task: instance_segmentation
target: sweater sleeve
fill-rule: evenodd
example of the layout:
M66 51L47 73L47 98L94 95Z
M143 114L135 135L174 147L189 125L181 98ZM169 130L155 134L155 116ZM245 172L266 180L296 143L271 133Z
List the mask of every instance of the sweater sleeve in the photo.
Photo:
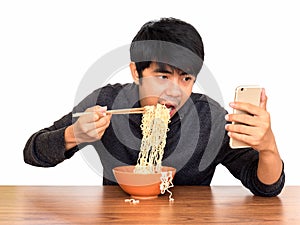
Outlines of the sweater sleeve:
M74 123L75 119L71 117L73 112L83 112L88 108L97 105L106 105L112 102L108 100L112 98L112 93L119 93L113 90L117 89L121 89L123 87L120 85L113 86L109 85L105 88L100 88L93 91L74 107L72 112L71 112L55 122L54 122L52 126L45 128L35 133L30 137L25 146L23 153L24 161L31 165L43 167L52 167L62 162L66 159L71 158L76 152L84 147L90 143L84 143L80 145L66 151L65 144L64 134L66 128Z
M281 175L278 180L274 183L270 185L265 184L260 181L257 175L258 162L259 158L259 153L251 148L235 149L231 149L228 143L230 138L226 137L225 143L227 143L223 147L223 155L224 157L221 163L229 170L231 174L241 181L243 185L251 191L255 195L269 197L273 196L277 196L282 190L284 186L285 180L285 174L283 168Z
M75 152L79 150L77 146L67 151L66 152L65 146L64 133L66 128L72 124L72 113L69 113L57 121L51 126L43 129L35 133L31 136L27 142L23 151L24 161L31 165L43 167L52 167L58 164L68 158L72 157Z

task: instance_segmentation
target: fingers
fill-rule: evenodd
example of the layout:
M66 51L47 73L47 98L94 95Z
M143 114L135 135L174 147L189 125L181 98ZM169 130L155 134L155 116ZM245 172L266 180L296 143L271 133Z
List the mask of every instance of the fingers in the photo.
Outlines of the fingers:
M80 117L81 121L84 121L86 123L94 122L98 120L102 117L106 115L107 107L102 107L97 105L97 106L92 107L87 109L85 112L91 112L93 113L83 115Z
M241 124L227 124L225 127L225 129L229 132L241 134L248 135L254 135L256 131L255 127L245 125Z
M233 122L245 124L251 126L257 126L258 124L257 118L251 115L247 114L227 114L225 117L226 120L230 122Z
M249 126L242 124L227 124L225 127L225 129L229 132L227 133L229 137L234 139L245 143L250 146L255 146L253 145L257 144L257 138L258 140L259 136L257 136L257 128L250 126Z
M87 132L93 129L97 128L98 127L94 124L106 115L105 113L107 109L107 107L95 106L85 110L85 112L90 112L92 113L82 115L78 120L78 123L82 126L82 130L85 132Z
M111 115L106 115L108 116L100 117L99 116L98 120L87 123L80 123L82 133L88 133L95 130L102 129L104 128L105 129L109 126L110 122Z
M259 107L249 103L241 102L232 102L228 105L234 109L246 112L252 115L259 115L264 113L265 109Z
M103 130L107 130L105 129L110 125L111 115L106 115L108 116L101 117L99 120L95 121L94 126L95 130L96 128L97 133L99 133Z
M240 102L234 102L229 105L234 109L238 111L243 111L249 113L235 114L226 114L225 119L229 122L234 122L231 124L227 124L224 128L228 131L228 135L232 138L246 143L250 146L257 150L262 150L266 149L275 142L272 134L271 125L270 114L266 111L267 97L264 90L263 88L261 95L259 107L248 103Z
M238 111L242 111L247 113L227 114L225 118L225 119L230 122L236 122L258 127L265 123L270 123L270 114L266 111L267 96L265 95L265 91L262 91L260 106L256 106L248 103L240 102L233 102L229 104L232 108Z
M84 112L93 112L89 114L85 114L79 117L79 118L74 125L75 129L76 127L76 138L79 143L96 141L97 140L101 139L102 136L109 125L110 123L111 115L106 115L106 113L107 107L94 106L94 107L89 108Z
M262 114L266 111L267 107L267 97L265 91L265 90L263 87L261 94L259 107L256 106L249 103L241 102L233 102L228 105L234 109L235 109L247 112L250 114L254 115L258 115Z
M236 139L234 140L238 140L250 146L252 146L253 141L253 137L249 135L242 134L240 133L228 132L228 136L231 138Z
M98 139L102 138L103 135L105 131L108 127L110 124L110 120L112 115L109 115L105 117L104 116L103 121L99 121L99 125L97 129L96 127L96 131L98 135Z
M101 132L106 130L110 123L111 115L107 115L103 116L104 115L99 116L98 114L98 119L86 124L85 125L87 134L90 131L96 131L97 134L101 133Z

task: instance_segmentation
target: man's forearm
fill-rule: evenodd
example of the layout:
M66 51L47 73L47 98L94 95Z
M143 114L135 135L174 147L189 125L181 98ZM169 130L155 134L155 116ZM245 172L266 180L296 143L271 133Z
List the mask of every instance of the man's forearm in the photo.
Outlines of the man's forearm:
M257 174L258 177L261 182L267 185L270 185L274 183L279 179L282 172L282 161L278 152L277 147L272 151L260 151L259 156L259 161L258 165Z

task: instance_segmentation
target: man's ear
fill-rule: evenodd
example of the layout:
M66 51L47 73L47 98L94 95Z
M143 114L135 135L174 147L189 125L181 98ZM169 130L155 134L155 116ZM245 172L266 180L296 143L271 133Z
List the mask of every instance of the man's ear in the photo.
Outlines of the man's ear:
M135 62L130 62L130 69L132 77L136 85L139 85L139 75L137 71Z

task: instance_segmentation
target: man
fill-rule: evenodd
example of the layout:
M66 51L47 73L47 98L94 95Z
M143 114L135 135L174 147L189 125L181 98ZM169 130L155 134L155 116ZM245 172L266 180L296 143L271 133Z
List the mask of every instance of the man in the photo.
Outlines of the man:
M49 127L41 130L31 136L24 149L24 160L29 164L46 167L54 166L73 156L75 152L87 145L93 145L99 154L104 170L103 184L115 184L112 168L122 165L136 165L141 138L141 115L109 115L105 113L107 109L142 107L148 105L165 104L170 110L171 120L167 137L167 142L164 152L163 165L176 167L177 171L174 181L174 185L210 185L216 166L221 163L254 194L264 196L274 196L280 193L284 185L285 178L282 161L279 154L270 124L270 116L266 109L267 98L264 90L262 93L259 107L247 103L237 102L229 104L233 108L246 111L253 116L228 114L219 104L205 95L191 92L197 76L203 64L204 54L202 39L197 31L192 25L174 18L164 18L158 21L150 21L143 26L132 41L130 49L131 64L130 69L134 83L121 85L122 84L108 85L96 90L88 96L74 108L73 112L87 111L92 113L83 115L77 119L72 119L72 112L66 115ZM253 148L233 149L229 148L229 136L246 143ZM238 125L230 124L234 121L245 125Z

